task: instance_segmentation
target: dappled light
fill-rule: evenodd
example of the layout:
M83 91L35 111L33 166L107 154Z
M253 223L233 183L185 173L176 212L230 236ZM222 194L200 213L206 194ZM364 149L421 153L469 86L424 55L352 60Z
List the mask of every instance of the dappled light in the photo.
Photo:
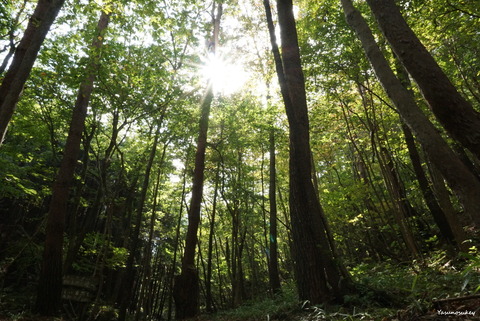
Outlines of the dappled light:
M114 0L19 0L0 2L0 321L146 321L171 320L224 321L340 321L347 320L418 321L437 320L467 321L480 319L480 99L478 45L480 41L480 8L475 1L426 0L422 1L369 0L280 1Z

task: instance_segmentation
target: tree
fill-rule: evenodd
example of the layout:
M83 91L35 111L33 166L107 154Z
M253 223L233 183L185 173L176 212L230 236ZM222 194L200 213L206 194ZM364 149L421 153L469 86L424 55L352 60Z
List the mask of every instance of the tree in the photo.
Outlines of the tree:
M335 259L326 232L326 220L312 181L311 155L309 133L309 125L304 78L300 58L295 20L293 13L293 5L291 0L277 0L278 17L282 47L281 58L278 52L270 8L268 1L264 1L271 43L275 59L275 63L290 129L290 158L289 162L290 178L290 209L293 243L293 252L297 285L299 295L302 300L308 300L312 303L322 303L334 298L340 299L350 285L348 275L343 275L340 261Z
M197 270L195 266L195 253L198 239L197 234L200 221L200 215L203 192L205 161L205 154L207 143L207 137L210 108L214 97L212 80L210 79L207 84L207 88L201 104L201 113L195 158L195 165L193 177L192 195L188 215L188 231L187 229L185 248L182 263L182 270L180 275L175 278L174 294L176 309L176 319L181 320L196 316L199 312L199 279ZM216 16L212 15L213 21L213 28L211 54L215 55L215 51L218 47L220 26L220 21L223 11L222 3L218 3Z
M412 165L414 171L425 202L433 217L436 224L440 230L440 234L444 241L455 246L457 248L466 251L468 246L465 242L465 236L460 222L457 220L440 206L431 187L430 186L424 170L421 163L421 158L416 146L414 137L409 127L402 120L402 129ZM397 75L403 86L408 90L410 89L411 85L410 81L403 66L399 64L397 66Z
M65 0L39 0L34 12L30 18L27 28L21 41L16 49L10 66L2 81L0 88L0 145L3 143L9 122L13 114L18 100L35 61L41 46L50 28Z
M72 116L69 132L65 146L63 157L52 192L47 222L45 247L36 303L36 310L43 315L53 315L57 313L60 307L62 286L62 272L63 242L66 214L70 188L73 181L75 168L80 150L82 136L85 125L88 104L92 93L100 61L101 50L110 14L102 11L97 27L97 31L92 44L90 54L90 63L86 70L86 76L80 87Z
M277 222L277 213L276 190L276 166L275 129L272 124L269 134L269 204L270 208L269 225L269 259L268 263L270 287L273 292L279 292L281 288L278 263Z
M450 135L480 159L480 113L474 110L471 105L457 90L439 66L408 25L402 15L394 0L367 0L369 5L383 33L401 62L419 86L424 97L434 114Z
M363 46L366 55L375 71L376 75L390 98L397 108L400 114L420 142L431 159L439 169L451 187L456 193L463 205L465 210L477 224L480 223L480 201L477 196L480 195L480 183L470 170L463 164L437 131L433 125L418 107L407 89L405 89L400 81L395 75L379 48L374 39L370 29L358 10L354 8L350 0L342 0L342 5L344 9L347 21L355 31Z

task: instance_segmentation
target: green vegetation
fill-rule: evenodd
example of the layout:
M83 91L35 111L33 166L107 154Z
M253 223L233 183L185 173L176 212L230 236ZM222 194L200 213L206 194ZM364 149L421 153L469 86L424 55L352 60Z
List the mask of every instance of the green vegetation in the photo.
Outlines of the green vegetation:
M480 99L479 8L471 1L422 0L418 1L368 0L364 2L344 0L300 1L279 0L271 3L271 25L267 23L268 10L257 1L135 0L0 1L0 138L0 204L0 320L150 321L183 319L220 321L287 320L438 320L440 311L480 313ZM405 18L410 44L419 39L427 51L414 47L402 49L388 23ZM60 10L44 40L33 30L49 17L41 16L29 20L38 4L42 15ZM27 46L33 67L18 67ZM379 1L390 6L384 21L377 11ZM280 46L273 56L272 36Z

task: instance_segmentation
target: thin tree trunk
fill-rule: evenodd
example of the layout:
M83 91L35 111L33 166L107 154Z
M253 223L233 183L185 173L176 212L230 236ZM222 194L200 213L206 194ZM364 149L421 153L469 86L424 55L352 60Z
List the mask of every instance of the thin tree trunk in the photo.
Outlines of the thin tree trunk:
M63 236L65 225L65 219L70 188L72 184L77 160L80 150L81 140L87 113L87 108L93 88L95 79L99 68L100 52L104 36L109 20L109 14L102 11L97 27L97 32L92 45L90 56L90 63L87 68L87 76L80 87L74 109L62 161L52 191L52 197L48 214L45 246L36 303L36 310L43 315L54 315L58 312L61 302L62 278Z
M182 271L180 275L175 278L174 295L176 310L176 319L181 320L196 316L199 312L199 281L198 272L195 266L195 252L198 240L197 235L200 219L201 204L203 192L205 161L205 154L207 142L208 122L211 104L214 96L212 83L209 79L206 91L201 106L201 114L195 159L195 164L190 208L188 212L188 226L184 254L182 262ZM218 45L218 36L220 23L220 19L222 14L222 2L217 5L217 14L214 19L213 24L213 55Z
M377 251L391 253L390 245L392 241L386 239L384 233L379 230L377 226L389 226L392 231L394 228L389 219L387 222L382 214L392 210L388 203L384 201L384 194L378 191L377 186L373 183L374 179L372 179L372 168L370 164L367 164L368 159L361 148L358 145L353 125L347 113L348 109L348 105L342 100L340 106L341 106L342 112L346 125L348 136L353 147L352 154L354 169L354 174L368 190L364 199L364 203L369 213L374 212L371 216L371 220L373 223L372 229L374 234L378 239L375 249ZM380 210L376 205L369 190L370 187L380 204Z
M135 321L141 320L141 311L143 307L144 317L149 317L151 313L149 308L148 299L151 295L151 286L152 264L151 259L152 255L153 239L157 215L157 201L161 178L162 170L168 145L166 142L163 147L162 154L160 158L158 171L156 179L153 198L153 202L150 219L149 227L148 240L144 249L143 259L144 263L143 265L144 271L142 280L140 284L141 288L141 291L139 295L139 299L136 310Z
M479 226L480 224L480 182L458 158L428 119L418 107L410 94L396 77L375 41L370 28L358 10L354 8L351 0L341 0L345 13L347 21L355 31L363 46L365 52L377 76L388 95L397 108L402 117L424 148L429 158L435 164L459 198L465 210Z
M150 180L150 175L155 157L159 139L161 125L158 123L153 144L151 148L149 158L146 166L142 188L142 190L137 210L137 214L135 218L135 227L130 237L131 243L129 254L126 264L125 273L125 277L123 285L122 297L118 320L121 321L125 321L127 312L128 306L132 304L133 291L135 275L134 270L134 261L140 246L140 240L139 238L142 224L143 212Z
M65 0L39 0L34 12L30 18L26 29L21 41L15 51L12 62L4 78L0 87L0 146L5 138L6 131L26 81L30 73L41 46L48 32ZM101 44L101 40L96 40L97 44Z
M216 173L213 201L211 219L210 217L209 239L208 243L207 264L206 278L205 282L206 302L206 308L207 312L211 313L215 311L215 308L211 290L212 284L212 274L213 252L213 247L215 228L215 222L217 205L218 187L219 182L220 178L220 162L217 166Z
M3 73L7 66L10 60L14 54L16 49L14 39L13 32L12 30L10 35L9 33L9 50L4 59L3 60L2 64L0 66L0 74L4 74Z
M269 252L270 256L268 261L269 265L268 265L270 289L275 293L278 293L281 289L279 274L278 259L277 229L277 215L276 192L276 176L275 133L275 129L272 124L269 135L269 154L270 158L269 169L269 203L270 207L269 226Z
M388 41L399 59L416 82L434 114L450 135L468 149L480 159L480 114L474 110L471 104L460 94L434 59L407 24L394 0L366 0L370 7L385 37Z
M173 294L174 288L174 279L177 261L177 254L179 246L180 240L180 233L181 221L183 213L183 205L185 200L186 186L187 162L189 156L189 152L187 152L186 157L183 174L182 192L181 196L180 207L178 215L173 253L173 256L171 268L168 278L168 282L169 286L168 291L168 299L167 320L171 321L172 317Z
M422 258L421 256L410 226L408 223L409 210L405 202L405 195L401 191L400 183L390 155L388 151L385 147L381 147L378 153L378 159L387 188L387 189L394 204L394 214L395 220L399 227L400 232L410 254L416 259Z
M416 147L413 135L407 125L402 122L402 127L411 162L425 202L433 217L436 224L440 231L441 238L447 242L447 243L454 244L458 247L462 246L462 242L464 241L464 236L459 235L455 236L451 227L446 218L445 214L438 203L432 190L430 187L429 183L422 166L420 156ZM458 225L458 220L451 223Z

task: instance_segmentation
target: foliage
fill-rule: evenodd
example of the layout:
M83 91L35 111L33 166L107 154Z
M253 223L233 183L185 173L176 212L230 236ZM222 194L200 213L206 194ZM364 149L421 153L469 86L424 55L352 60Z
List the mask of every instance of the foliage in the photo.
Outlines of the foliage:
M336 320L379 319L390 317L405 306L421 313L431 309L433 300L478 293L480 259L475 251L456 259L454 251L442 240L413 171L399 117L372 70L354 33L347 26L339 1L296 1L297 26L308 97L312 159L315 172L315 184L340 257L347 263L359 293L347 295L341 305L310 306L305 302L298 302L294 287L289 208L289 141L287 124L274 71L261 3L225 1L220 53L224 64L241 64L249 78L236 92L220 91L212 102L197 261L204 304L206 284L210 283L215 309L227 311L204 317L222 320ZM199 109L206 83L204 74L211 23L211 2L187 0L164 1L140 0L108 2L112 20L105 41L96 85L88 110L87 122L67 209L64 256L67 273L99 277L102 282L87 314L113 316L117 313L128 254L134 257L131 315L145 320L165 319L172 314L171 287L174 274L179 271L189 204ZM88 48L102 1L70 0L66 4L41 49L0 150L0 309L12 320L35 319L29 314L40 267L45 235L44 224L54 180L64 148L78 87L83 79ZM407 21L455 85L476 107L480 106L478 8L469 1L419 0L398 2ZM279 262L283 291L277 295L269 293L268 276L268 226L269 132L275 132ZM0 5L0 58L6 57L10 34L17 43L35 2L1 0ZM396 215L400 202L407 202L413 210L405 220L423 257L415 262L407 250ZM472 252L478 245L478 231L460 209L457 197L447 189L447 201L472 243ZM160 136L142 213L138 211L146 164L157 127ZM394 57L365 4L358 3L388 61L394 66ZM413 96L452 146L453 141L435 121L413 84ZM429 184L434 186L434 168L417 145ZM138 212L140 216L139 247L132 253L132 236ZM464 160L478 170L478 161L457 147ZM398 179L399 198L391 193L392 179L389 172ZM81 303L68 302L76 312L83 308ZM245 77L238 74L227 77L239 82Z
M269 319L273 320L277 319L286 318L299 308L299 303L297 299L297 295L294 289L293 285L285 285L282 292L277 295L273 295L260 300L256 299L250 302L246 302L240 307L236 309L219 313L214 316L215 320L262 320Z

